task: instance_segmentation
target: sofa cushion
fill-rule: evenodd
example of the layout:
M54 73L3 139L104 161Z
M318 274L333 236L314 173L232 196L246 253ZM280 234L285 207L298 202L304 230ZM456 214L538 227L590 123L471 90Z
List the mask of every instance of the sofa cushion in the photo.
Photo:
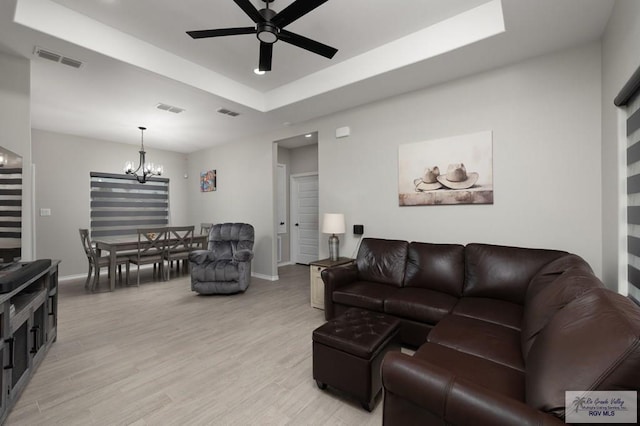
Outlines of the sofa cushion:
M448 315L439 322L431 331L427 339L431 343L435 343L497 363L521 371L525 371L520 347L520 333L514 329L472 318L455 315Z
M400 317L430 324L435 324L445 316L451 312L458 299L445 293L419 288L404 287L398 290L386 298L384 305L384 311L390 314Z
M570 302L593 288L602 288L603 284L597 277L581 268L571 268L559 276L553 281L544 285L539 281L531 284L527 294L527 299L524 310L521 335L523 356L526 358L537 336L556 313Z
M408 242L399 240L392 240L369 238L364 238L358 252L356 262L358 270L358 276L360 281L368 281L401 287L403 283L408 247Z
M216 259L231 259L236 251L241 250L253 250L254 240L254 229L252 225L244 223L225 223L214 225L210 231L208 245L208 250L213 251Z
M598 288L589 291L582 296L572 301L556 313L544 329L540 332L529 353L526 366L526 398L529 405L562 418L565 413L565 391L633 389L637 389L640 378L640 308L624 296L606 289Z
M332 298L333 302L347 306L358 307L379 312L384 312L384 301L398 290L397 288L389 285L363 281L357 281L345 285L334 291Z
M203 265L193 265L191 272L191 276L192 282L211 282L234 281L239 281L240 273L237 262L231 259L222 259L220 260Z
M579 270L593 275L593 272L589 264L580 257L574 254L566 254L542 267L531 280L528 286L526 296L526 300L528 300L538 292L554 281L568 270Z
M545 265L567 253L560 251L511 247L481 244L470 244L465 247L465 285L463 291L463 296L492 298L516 303L523 304L528 285L533 276Z
M497 363L435 343L425 343L415 352L414 357L425 360L451 372L457 377L471 381L478 385L519 401L524 401L525 393L524 373Z
M458 315L477 319L511 328L516 330L520 330L523 312L523 307L519 304L495 299L474 297L463 297L458 302L451 313Z
M458 297L461 295L464 282L464 246L456 244L434 244L411 242L408 248L408 255L404 281L405 287L419 287L437 291Z

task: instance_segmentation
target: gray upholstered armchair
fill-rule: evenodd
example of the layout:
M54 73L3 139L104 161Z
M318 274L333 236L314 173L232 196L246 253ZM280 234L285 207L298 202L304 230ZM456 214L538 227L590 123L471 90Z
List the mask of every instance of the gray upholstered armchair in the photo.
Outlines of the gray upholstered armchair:
M213 225L209 233L208 250L193 250L189 256L191 271L191 290L201 294L227 294L243 292L248 288L251 277L251 262L254 256L253 252L254 238L254 229L252 225L243 223L225 223Z

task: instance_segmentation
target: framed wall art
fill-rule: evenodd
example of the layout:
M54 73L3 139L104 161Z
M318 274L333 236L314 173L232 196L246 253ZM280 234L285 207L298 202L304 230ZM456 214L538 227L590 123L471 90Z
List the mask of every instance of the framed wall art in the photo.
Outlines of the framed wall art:
M403 144L399 146L399 182L399 206L473 204L493 204L492 131L485 131L476 133L414 143Z
M207 192L216 191L217 187L217 177L216 170L211 170L207 171L200 172L200 188L201 192Z

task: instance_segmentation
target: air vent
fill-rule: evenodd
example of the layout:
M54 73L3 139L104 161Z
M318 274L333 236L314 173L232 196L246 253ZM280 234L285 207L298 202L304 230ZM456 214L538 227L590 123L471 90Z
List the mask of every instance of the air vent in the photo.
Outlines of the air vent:
M184 111L185 111L185 109L170 105L162 103L158 103L156 107L158 109L174 113L180 113Z
M41 58L50 60L55 62L59 62L61 58L61 56L54 53L43 50L42 51L41 49L36 52L37 56L41 57Z
M239 115L241 115L237 112L236 112L229 110L225 108L220 108L216 111L219 113L231 116L231 117L235 117Z
M66 57L62 57L60 61L60 63L76 68L80 68L82 66L82 62Z
M60 63L77 69L81 68L83 64L81 61L67 57L57 53L36 46L34 49L34 55L35 55L41 58Z

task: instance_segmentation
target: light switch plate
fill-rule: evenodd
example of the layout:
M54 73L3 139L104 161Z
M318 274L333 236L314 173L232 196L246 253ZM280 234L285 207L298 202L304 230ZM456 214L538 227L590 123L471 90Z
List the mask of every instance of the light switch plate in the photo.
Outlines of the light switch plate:
M51 216L51 209L49 208L41 208L40 211L40 216Z

